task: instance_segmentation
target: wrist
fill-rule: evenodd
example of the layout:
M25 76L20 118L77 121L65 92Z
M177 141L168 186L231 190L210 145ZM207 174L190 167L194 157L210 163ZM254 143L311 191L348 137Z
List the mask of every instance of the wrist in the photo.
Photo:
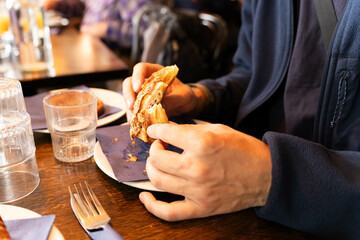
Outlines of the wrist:
M209 90L203 85L194 83L189 83L191 84L186 84L190 86L193 93L194 99L194 107L192 111L190 113L195 116L199 116L208 111L210 105L212 101L211 100L212 95L211 94Z
M194 112L200 113L204 111L205 110L208 104L208 100L206 95L201 89L197 88L192 88L193 92L195 96L196 102L195 100L195 105Z
M262 165L261 163L262 168L260 182L261 190L260 192L257 206L263 206L266 204L269 194L271 186L272 180L272 164L270 150L268 146L266 145L265 151L263 151L264 155L262 157Z

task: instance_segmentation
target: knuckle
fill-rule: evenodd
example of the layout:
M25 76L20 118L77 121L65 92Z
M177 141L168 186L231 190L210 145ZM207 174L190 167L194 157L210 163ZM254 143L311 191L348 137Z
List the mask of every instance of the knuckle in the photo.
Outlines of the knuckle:
M149 153L149 155L147 159L147 162L153 166L156 167L159 161L158 160L158 155L156 150L151 150Z
M224 130L228 129L229 127L225 125L221 124L220 124L216 123L218 124L213 124L213 126L215 129Z
M150 147L149 155L146 160L148 163L154 165L155 162L156 164L156 160L154 159L156 159L154 151L156 150L152 150Z
M184 169L185 171L190 169L192 164L190 160L188 159L190 158L184 157L179 163L179 170L183 171Z
M202 164L194 164L193 168L192 166L191 177L194 179L196 179L196 181L202 183L202 182L206 182L210 173L210 168Z
M216 147L215 140L215 134L209 131L205 131L207 132L202 133L200 139L199 137L197 141L198 143L198 150L201 152L206 152Z
M155 187L159 189L161 189L162 185L162 182L159 176L155 175L152 175L148 176L150 180L150 181L153 185Z

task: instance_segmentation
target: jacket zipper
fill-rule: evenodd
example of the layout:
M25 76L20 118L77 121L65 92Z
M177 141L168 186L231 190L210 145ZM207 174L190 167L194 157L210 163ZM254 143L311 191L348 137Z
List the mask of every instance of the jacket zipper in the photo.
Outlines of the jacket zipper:
M341 116L342 111L342 107L345 102L347 86L346 87L346 78L349 74L345 71L342 76L338 85L338 98L335 110L333 114L332 119L329 115L327 110L329 106L329 100L330 98L328 90L328 86L333 85L334 80L328 79L329 70L335 70L332 68L336 66L331 67L330 64L332 57L332 50L334 43L335 37L337 34L340 23L343 19L346 12L350 5L348 1L343 11L342 17L339 20L337 25L334 30L332 38L328 48L327 59L324 69L324 73L322 78L321 87L321 91L319 99L318 108L315 121L313 139L319 143L326 144L325 141L329 143L333 140L326 136L332 136L326 133L326 128L332 129ZM340 96L339 91L343 84L345 84L343 87L345 88L344 97L342 101ZM328 122L330 117L331 118L330 125Z
M337 100L333 116L332 120L330 123L330 128L334 128L335 125L340 118L342 114L343 108L346 100L347 94L347 84L346 80L347 76L347 71L345 71L339 81L338 85Z

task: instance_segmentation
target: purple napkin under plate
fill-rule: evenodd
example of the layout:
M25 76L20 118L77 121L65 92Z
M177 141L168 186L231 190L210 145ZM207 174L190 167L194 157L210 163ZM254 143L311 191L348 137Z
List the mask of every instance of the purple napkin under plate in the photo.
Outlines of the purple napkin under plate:
M34 218L24 219L8 220L4 220L5 225L9 233L12 240L44 240L48 239L48 236L54 223L55 215L45 215L43 216Z
M31 118L32 129L35 130L47 129L45 114L43 108L43 98L50 93L46 92L45 92L33 96L27 97L24 98L27 111L29 114ZM117 112L122 110L116 107L110 106L104 103L104 111L98 118L100 119ZM76 89L89 90L89 88L83 85L79 85L81 86L72 87L71 89Z
M129 181L144 180L148 179L147 175L145 171L146 159L148 156L149 145L137 139L133 140L130 138L129 131L130 125L124 125L100 128L96 130L96 136L101 146L103 152L109 162L116 177L119 182ZM130 158L129 154L137 158L137 161L128 161Z
M25 103L27 111L29 114L31 118L32 129L34 130L45 129L47 128L44 110L43 107L43 99L48 93L49 92L45 92L40 94L39 94L29 97L25 97Z
M130 124L115 126L100 128L96 130L96 136L101 146L102 150L108 161L116 177L119 182L137 181L142 180L148 180L146 172L146 161L150 147L151 146L138 139L132 140L129 134ZM179 123L185 123L192 124L195 122L187 117L183 117L170 120ZM169 145L167 149L181 154L182 150L171 145ZM137 161L129 161L130 157L129 154L137 158Z

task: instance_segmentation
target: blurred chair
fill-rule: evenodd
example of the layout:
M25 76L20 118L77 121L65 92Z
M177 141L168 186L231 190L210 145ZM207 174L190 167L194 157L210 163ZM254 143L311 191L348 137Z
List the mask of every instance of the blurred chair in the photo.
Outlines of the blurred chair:
M220 65L219 63L221 56L221 52L224 45L228 36L228 31L226 22L218 15L214 14L204 13L200 13L199 16L203 25L204 26L208 28L210 37L208 38L213 41L208 42L209 45L212 50L212 62L211 64L215 71L219 70Z
M212 77L219 70L221 58L221 52L228 35L226 22L220 16L208 13L200 13L192 11L172 10L167 6L156 4L148 4L139 10L133 19L133 39L131 55L131 59L133 64L141 61L165 65L178 64L181 70L180 73L184 74L189 81L194 80L188 78L192 78ZM197 62L194 65L191 61ZM190 44L192 48L188 48Z
M156 4L147 4L137 11L133 19L133 37L131 53L131 59L134 65L135 64L140 61L155 63L161 63L159 58L161 53L168 41L170 37L171 30L173 25L176 20L176 16L172 12L170 8L164 5ZM145 28L147 29L141 32L141 28Z

